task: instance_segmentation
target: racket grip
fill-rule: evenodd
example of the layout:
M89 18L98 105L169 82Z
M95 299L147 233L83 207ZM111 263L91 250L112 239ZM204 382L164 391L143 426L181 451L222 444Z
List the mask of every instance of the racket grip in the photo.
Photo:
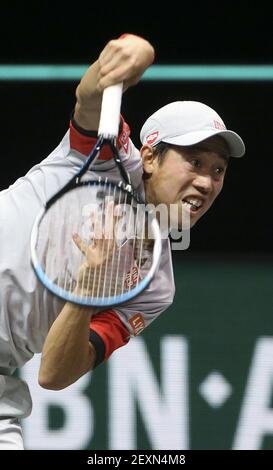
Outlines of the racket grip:
M103 93L101 109L99 126L98 131L98 135L103 137L107 139L114 138L118 136L120 117L120 112L123 84L119 83L120 84L113 85L106 88Z

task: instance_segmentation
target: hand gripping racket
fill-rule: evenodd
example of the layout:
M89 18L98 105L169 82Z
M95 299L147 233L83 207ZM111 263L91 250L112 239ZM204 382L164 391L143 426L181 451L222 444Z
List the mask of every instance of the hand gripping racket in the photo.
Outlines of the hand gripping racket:
M161 238L159 226L153 213L148 211L140 196L132 187L129 175L120 159L117 147L117 141L122 91L122 83L104 89L97 141L86 161L75 176L47 202L35 220L31 236L31 258L34 269L41 283L53 293L63 299L80 305L105 306L120 304L131 299L147 287L157 268L161 253ZM87 179L87 173L105 145L111 153L121 175L121 179L118 183L105 178Z

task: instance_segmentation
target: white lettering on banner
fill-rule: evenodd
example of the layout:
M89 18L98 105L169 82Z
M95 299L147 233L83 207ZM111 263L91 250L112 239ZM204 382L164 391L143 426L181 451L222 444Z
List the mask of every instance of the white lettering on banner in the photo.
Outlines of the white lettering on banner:
M233 445L233 449L240 450L255 450L262 449L263 439L266 434L273 435L273 410L271 406L273 387L273 339L268 337L261 337L257 342L251 367L248 381L237 428Z
M149 444L153 449L189 449L189 409L188 386L189 382L188 363L188 342L185 337L178 335L167 335L160 338L160 353L154 358L156 367L160 367L159 378L155 372L151 353L153 344L146 344L144 337L132 338L127 346L116 351L104 367L109 374L108 380L102 384L107 390L108 404L101 400L100 406L104 408L108 407L108 419L104 419L102 425L105 429L105 438L97 438L98 431L92 405L92 397L99 396L101 388L101 380L96 381L96 374L87 374L74 384L63 390L56 392L42 389L37 383L40 355L36 355L30 362L21 369L20 376L28 382L33 399L33 411L30 417L22 421L26 449L83 449L89 447L89 442L97 448L116 449L135 449L141 442L140 429L137 424L136 408L141 415L141 420L144 426ZM273 436L273 409L272 405L273 387L273 337L258 337L253 353L244 394L238 398L236 412L239 416L238 422L234 423L232 448L240 450L254 450L263 448L265 436ZM211 426L213 433L222 432L213 427L201 413L192 421L191 428L201 427L201 433L205 426ZM64 416L63 422L55 418L53 424L59 428L49 429L50 406L56 407ZM208 439L204 433L204 446L208 445ZM194 398L192 405L193 410L196 402ZM233 384L235 394L237 385ZM247 375L241 368L240 373ZM92 383L89 391L90 377Z
M139 407L145 427L153 449L188 449L189 445L188 438L189 433L188 426L188 373L187 366L188 360L187 343L186 339L180 336L169 335L162 338L161 343L161 385L159 386L144 340L140 338L132 339L126 348L122 348L115 352L109 362L109 449L135 449L137 445L136 412L135 402L138 402Z
M75 383L69 387L58 392L42 389L38 384L38 372L40 361L40 355L37 354L31 361L22 368L21 373L21 377L28 383L33 399L33 408L31 416L23 421L23 431L25 447L34 450L50 450L60 449L67 450L82 449L86 447L93 435L94 427L93 411L91 401L83 393L90 381L90 374L86 374ZM51 405L58 407L63 411L65 418L63 427L56 430L49 429L48 422L48 410Z

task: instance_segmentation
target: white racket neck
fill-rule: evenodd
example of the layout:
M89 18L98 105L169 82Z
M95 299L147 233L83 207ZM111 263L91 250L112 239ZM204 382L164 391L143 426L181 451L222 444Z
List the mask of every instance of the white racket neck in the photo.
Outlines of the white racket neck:
M101 109L99 126L98 131L98 135L108 139L116 138L119 132L120 112L122 95L123 83L118 83L120 84L113 85L106 88L103 93Z

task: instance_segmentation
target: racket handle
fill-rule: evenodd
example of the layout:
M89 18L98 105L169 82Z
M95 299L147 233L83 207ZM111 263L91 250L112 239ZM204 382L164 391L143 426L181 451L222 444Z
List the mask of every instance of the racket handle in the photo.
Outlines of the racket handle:
M108 139L117 137L118 136L120 117L120 111L122 94L123 84L119 83L120 84L113 85L106 88L103 93L101 109L99 127L98 131L98 135Z

